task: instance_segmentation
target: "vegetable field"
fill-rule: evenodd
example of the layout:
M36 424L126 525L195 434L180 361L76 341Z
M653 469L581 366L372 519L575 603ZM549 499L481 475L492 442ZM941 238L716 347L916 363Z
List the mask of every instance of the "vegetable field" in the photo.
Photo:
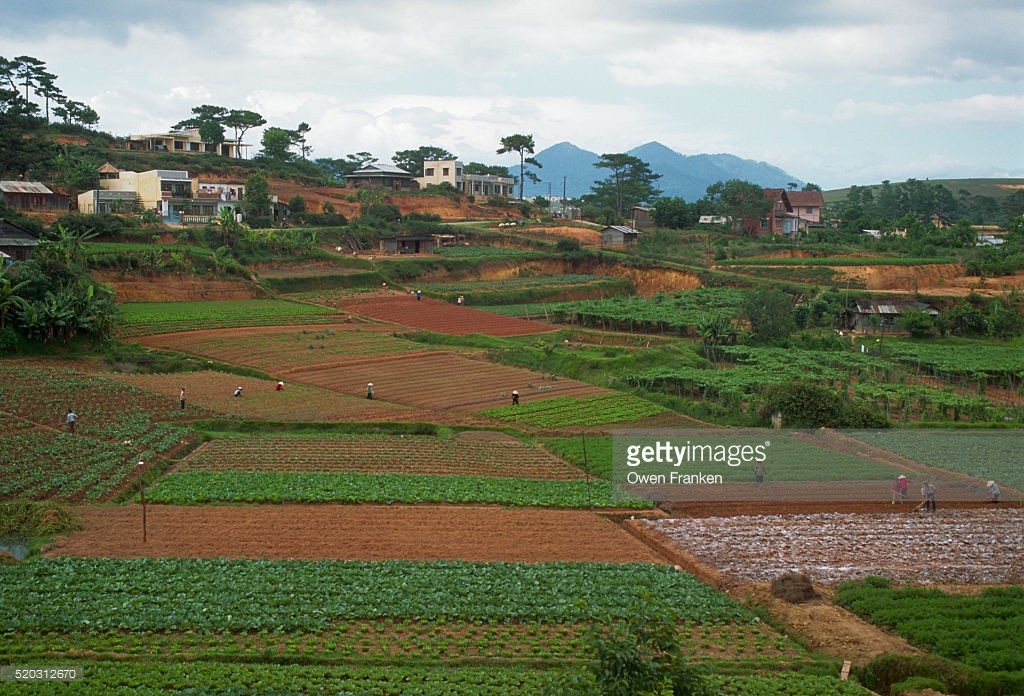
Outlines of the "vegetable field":
M118 334L124 338L160 333L171 333L201 329L292 324L319 324L336 322L339 318L338 313L332 309L310 304L280 300L236 300L231 301L174 302L168 303L132 303L119 305L122 321Z
M268 436L258 435L216 439L205 444L174 468L176 472L212 472L221 471L260 472L347 472L361 474L392 474L473 476L559 480L579 480L584 473L536 447L510 437L493 440L390 435L317 437L305 436Z
M587 426L638 421L649 416L668 412L662 406L625 394L610 393L578 398L568 396L546 399L542 401L488 409L480 412L480 416L515 422L527 423L549 428L559 428L571 426Z

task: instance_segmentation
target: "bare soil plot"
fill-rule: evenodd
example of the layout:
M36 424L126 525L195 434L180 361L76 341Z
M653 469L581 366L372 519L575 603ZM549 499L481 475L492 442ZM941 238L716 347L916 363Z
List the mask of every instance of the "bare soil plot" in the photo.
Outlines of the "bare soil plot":
M455 335L482 334L497 336L527 335L555 331L551 325L509 317L504 317L468 307L455 305L425 297L418 301L414 295L397 292L381 292L345 298L340 304L341 310L374 319L403 325L411 328Z
M767 582L791 571L806 572L817 584L832 585L842 580L874 575L918 583L989 584L1019 581L1024 562L1024 550L1020 545L1024 514L1020 508L992 508L967 510L942 510L934 514L859 514L764 515L726 518L678 519L632 522L661 543L680 550L724 574L748 582Z
M370 474L395 473L400 474L482 476L552 480L578 480L584 478L584 472L562 461L538 447L510 438L492 441L466 438L444 439L429 436L381 435L305 437L265 436L219 439L208 442L175 467L174 471L271 471L294 472L346 472Z
M283 559L432 560L442 559L487 562L548 562L552 561L665 563L661 556L609 519L587 511L516 509L482 506L394 506L286 505L261 506L220 506L188 507L147 505L147 541L143 544L141 530L142 506L82 507L73 510L85 529L60 538L45 554L49 556L150 557L206 558L211 557Z
M365 393L367 383L374 383L375 398L428 409L441 410L454 409L474 412L488 407L508 405L512 390L518 390L523 401L564 395L585 396L609 393L604 389L570 379L550 379L530 370L477 360L445 351L427 351L408 355L353 361L343 365L305 367L286 372L286 379L344 393Z

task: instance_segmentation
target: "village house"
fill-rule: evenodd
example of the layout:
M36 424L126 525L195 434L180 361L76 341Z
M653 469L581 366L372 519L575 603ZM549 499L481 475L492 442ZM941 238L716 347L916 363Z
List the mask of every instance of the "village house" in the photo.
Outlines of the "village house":
M783 189L769 188L764 190L764 197L772 203L771 209L766 216L759 219L744 218L741 223L743 232L749 236L795 235L801 232L806 232L809 228L822 226L822 211L825 206L821 192L816 190L802 191L787 191Z
M16 261L25 261L34 247L38 245L39 241L35 235L21 227L0 217L0 256L3 266L7 266Z
M489 174L465 174L462 162L455 160L426 160L423 166L423 175L417 178L420 188L447 183L463 195L488 198L493 197L512 198L515 194L515 177Z
M142 134L128 136L127 145L130 150L185 153L212 153L234 158L241 157L249 146L232 139L226 139L218 144L203 141L199 133L199 129L186 129L182 130L173 130L166 133Z
M383 188L397 191L404 190L419 190L419 185L412 174L396 166L374 162L366 164L366 165L345 177L345 188L364 189L376 189Z
M382 253L399 254L421 254L432 253L435 241L433 236L413 236L400 236L383 238L379 240L379 248Z
M647 230L655 227L651 208L644 206L634 206L632 209L632 227L637 230Z
M139 209L157 211L165 223L180 223L182 213L190 213L193 199L192 183L186 171L157 169L139 173L120 169L113 172L109 169L100 177L100 191L86 191L78 196L79 210L92 213L113 212L117 204L123 205L132 198Z
M46 186L40 182L18 181L0 181L0 199L7 207L17 211L26 212L54 212L63 213L68 212L70 200L68 196L55 193Z
M632 227L619 225L613 225L604 228L601 233L603 247L631 247L637 244L640 233L640 231Z
M843 319L843 325L845 329L866 333L904 333L898 323L900 315L910 311L923 311L933 317L938 316L938 311L930 305L914 301L897 301L887 300L881 301L857 302L854 307L846 309Z

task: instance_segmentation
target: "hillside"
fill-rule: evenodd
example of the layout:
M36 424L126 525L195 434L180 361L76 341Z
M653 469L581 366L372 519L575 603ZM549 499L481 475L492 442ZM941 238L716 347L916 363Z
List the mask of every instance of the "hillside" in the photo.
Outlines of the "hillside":
M928 183L941 185L958 195L960 191L967 191L973 196L987 196L1000 201L1015 190L1024 189L1024 179L1018 178L968 178L964 179L929 179ZM845 199L850 191L850 187L823 191L823 196L826 204L831 204L839 202ZM882 183L864 185L877 193ZM895 184L905 182L890 182Z

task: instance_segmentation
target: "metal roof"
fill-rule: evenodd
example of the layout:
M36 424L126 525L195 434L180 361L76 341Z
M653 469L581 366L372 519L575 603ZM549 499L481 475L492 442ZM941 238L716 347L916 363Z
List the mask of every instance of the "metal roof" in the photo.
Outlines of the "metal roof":
M0 181L0 191L7 193L44 194L51 195L53 192L40 182L14 181Z

